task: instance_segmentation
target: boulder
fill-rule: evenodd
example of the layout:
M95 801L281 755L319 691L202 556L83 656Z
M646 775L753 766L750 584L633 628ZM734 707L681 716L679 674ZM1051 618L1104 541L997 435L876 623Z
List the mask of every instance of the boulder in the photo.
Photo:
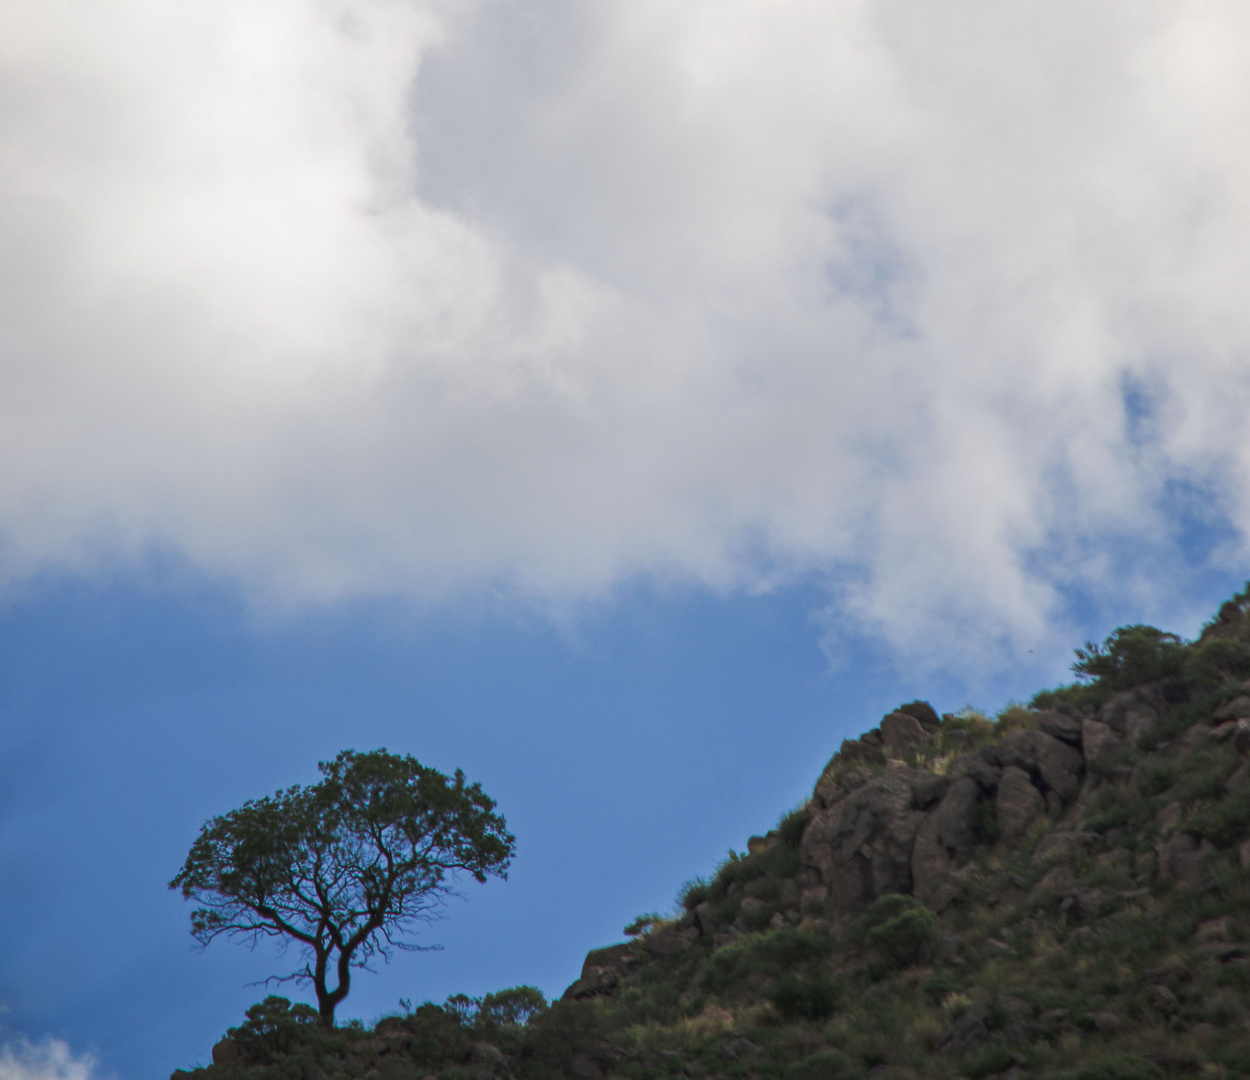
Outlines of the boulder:
M838 910L852 913L886 892L911 892L911 849L923 814L912 809L912 780L916 773L901 766L874 778L814 815L802 838L800 850L803 863L817 872L819 881L828 887Z
M1063 858L1075 850L1090 850L1097 842L1097 838L1093 833L1061 831L1047 834L1040 839L1032 854L1032 862L1039 863Z
M1082 744L1085 761L1090 763L1098 760L1115 750L1121 745L1121 739L1109 725L1099 721L1086 719L1082 724Z
M885 716L881 722L880 729L886 754L893 758L900 758L929 742L931 738L916 718L903 712L894 712Z
M596 1062L587 1054L580 1051L572 1055L566 1066L566 1071L573 1080L599 1080L604 1075Z
M232 1038L226 1037L217 1042L211 1050L213 1064L217 1066L225 1066L240 1063L241 1055L237 1042Z
M1235 697L1219 706L1214 712L1214 717L1221 720L1237 718L1250 718L1250 697L1243 694Z
M912 782L912 807L917 810L927 810L942 799L950 787L952 782L949 777L924 771L917 773Z
M470 1050L469 1063L486 1067L491 1072L497 1074L509 1074L509 1064L507 1058L499 1048L491 1044L479 1041L473 1043Z
M926 816L916 835L912 853L911 874L914 894L934 911L941 911L955 895L956 885L954 875L971 854L974 841L973 814L979 795L978 784L969 777L961 777L952 783L936 809Z
M1149 687L1137 687L1116 694L1098 710L1097 719L1112 728L1118 735L1133 739L1153 724L1158 718L1159 697Z
M638 942L645 953L654 958L670 957L686 951L692 947L698 939L700 930L696 927L683 928L668 927L643 935ZM744 907L750 900L743 902Z
M1213 886L1215 882L1209 866L1209 856L1215 852L1214 846L1208 839L1199 840L1190 834L1178 831L1169 838L1156 845L1158 875L1167 880L1172 880L1195 890L1204 890Z
M746 928L758 930L768 923L774 911L773 905L762 899L747 896L740 905L740 914Z
M995 757L1001 766L1012 765L1026 770L1043 793L1053 791L1057 793L1062 804L1068 803L1079 793L1083 759L1079 751L1044 731L1016 729L1007 733L994 748Z
M1036 819L1045 812L1045 799L1033 784L1029 773L1016 765L1009 765L1004 770L998 785L996 807L1000 839L1009 845L1019 839Z
M1037 762L1037 771L1047 791L1055 793L1066 806L1079 794L1084 761L1080 752L1054 736L1042 731L1033 732L1033 744Z
M939 1041L937 1051L942 1054L961 1054L985 1042L989 1036L989 1031L986 1021L989 1015L988 1005L980 1003L971 1006L955 1020Z
M894 712L907 714L917 719L926 731L935 733L941 728L941 721L936 711L928 702L918 700L913 702L899 706Z
M1082 723L1080 719L1055 711L1045 711L1038 714L1038 724L1041 731L1071 746L1079 747L1081 743Z
M995 793L1002 769L998 762L995 750L987 747L979 751L958 759L955 766L955 772L959 775L973 779L984 792L991 794Z
M858 765L848 769L836 768L840 757L836 756L822 775L814 791L813 800L817 808L826 808L846 795L871 780L873 775L870 769L863 765Z

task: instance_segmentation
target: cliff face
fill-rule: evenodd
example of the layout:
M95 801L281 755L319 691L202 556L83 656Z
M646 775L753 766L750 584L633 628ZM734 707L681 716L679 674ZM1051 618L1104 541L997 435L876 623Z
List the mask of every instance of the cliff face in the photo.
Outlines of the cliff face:
M425 1006L366 1031L323 1033L288 1021L280 1053L245 1025L221 1044L213 1078L486 1077L597 1079L609 1077L852 1077L1064 1077L1099 1080L1189 1075L1213 1077L1250 1075L1250 625L1244 594L1227 603L1197 641L1188 644L1148 627L1125 627L1100 646L1077 650L1083 683L1038 694L1030 707L1011 706L992 720L974 713L940 716L924 701L903 705L857 739L845 741L822 772L810 800L705 879L686 886L675 917L639 919L630 941L593 951L561 1001L518 1014L490 1005Z

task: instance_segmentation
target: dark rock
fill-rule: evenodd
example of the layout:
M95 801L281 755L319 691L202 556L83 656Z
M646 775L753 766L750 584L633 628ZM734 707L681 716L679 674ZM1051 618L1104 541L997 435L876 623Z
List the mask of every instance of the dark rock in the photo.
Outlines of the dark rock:
M640 961L633 943L625 942L614 945L592 950L587 955L584 961L582 972L584 977L590 969L600 968L621 971L631 970L639 965Z
M1081 746L1082 728L1082 723L1080 719L1056 711L1045 711L1038 714L1038 724L1041 731L1073 747Z
M1031 898L1042 901L1055 898L1067 898L1075 895L1079 887L1075 876L1071 869L1065 865L1060 865L1051 869L1036 883L1030 894Z
M721 1045L719 1051L720 1055L727 1060L734 1061L760 1054L759 1047L748 1039L741 1036L735 1036L724 1041Z
M469 1056L469 1063L484 1066L496 1074L509 1074L509 1064L507 1058L499 1048L491 1044L479 1041L472 1044Z
M1032 854L1032 862L1039 863L1065 857L1072 851L1087 851L1093 848L1098 842L1096 835L1089 832L1080 832L1060 831L1046 834L1039 840Z
M1123 1030L1124 1024L1122 1018L1117 1014L1107 1011L1098 1011L1087 1014L1087 1018L1094 1030L1108 1034L1118 1033Z
M914 717L901 712L895 712L884 717L880 725L885 751L889 757L900 758L930 741L931 736L927 734L919 721Z
M701 934L709 939L713 937L719 928L716 922L712 908L710 904L703 902L696 906L694 912Z
M911 874L915 895L934 911L941 911L953 898L956 891L954 872L967 860L974 846L973 813L978 797L978 785L970 777L961 777L953 782L936 809L927 816L917 832L912 853Z
M1157 871L1160 877L1166 880L1172 880L1196 890L1203 890L1214 886L1215 882L1209 866L1209 857L1215 850L1210 841L1198 839L1184 832L1177 832L1155 846L1158 858Z
M1068 939L1073 945L1086 950L1091 950L1095 948L1098 942L1098 936L1094 930L1087 926L1082 926L1072 932Z
M988 1039L989 1033L986 1021L990 1012L985 1004L976 1004L967 1009L952 1025L942 1037L937 1046L938 1054L960 1054L983 1043Z
M959 759L956 764L956 773L974 779L981 789L990 794L995 794L1002 767L995 760L994 751L987 747L978 752Z
M950 778L929 772L918 772L912 783L912 807L917 810L926 810L941 800L949 789L952 782Z
M740 909L741 918L750 929L760 929L766 925L774 910L773 905L764 900L753 897L747 897L742 902Z
M1179 1005L1176 995L1169 987L1163 984L1155 984L1150 987L1151 1000L1155 1007L1167 1013L1175 1011Z
M1214 718L1222 720L1233 718L1250 718L1250 697L1243 694L1221 704L1214 712Z
M237 1043L230 1036L222 1039L214 1045L211 1052L213 1065L224 1066L240 1063L241 1054Z
M1244 720L1238 720L1233 736L1233 743L1237 753L1243 756L1250 754L1250 721Z
M1071 802L1079 793L1084 764L1084 759L1079 751L1045 732L1033 732L1033 746L1037 762L1037 770L1046 788L1060 797L1064 804Z
M642 936L639 940L640 947L649 955L656 958L670 957L689 950L698 939L699 930L695 928L684 929L666 928ZM743 909L753 901L750 897L743 901Z
M1138 687L1115 694L1098 710L1097 719L1106 724L1119 735L1133 740L1155 722L1158 716L1158 699L1152 691L1144 687Z
M996 799L996 809L1001 841L1013 844L1045 810L1045 799L1032 783L1029 773L1015 765L1008 765L1003 771L998 787Z
M570 1058L566 1066L566 1071L573 1080L600 1080L603 1074L597 1063L587 1053L579 1051Z
M937 732L941 725L941 720L936 711L928 702L919 700L899 706L895 711L899 713L903 713L913 717L929 732Z
M375 1035L389 1039L402 1037L410 1034L410 1028L407 1021L401 1017L386 1017L379 1021L374 1028Z
M1086 763L1096 761L1117 749L1121 744L1121 740L1111 727L1099 721L1086 719L1082 726L1082 747Z
M815 815L802 837L800 852L804 864L815 869L838 909L844 912L857 911L873 899L888 892L911 892L911 846L923 815L912 809L911 779L916 775L906 767L891 768Z
M606 968L591 967L583 970L583 975L566 989L562 998L576 1000L610 994L618 985L619 977L616 971Z

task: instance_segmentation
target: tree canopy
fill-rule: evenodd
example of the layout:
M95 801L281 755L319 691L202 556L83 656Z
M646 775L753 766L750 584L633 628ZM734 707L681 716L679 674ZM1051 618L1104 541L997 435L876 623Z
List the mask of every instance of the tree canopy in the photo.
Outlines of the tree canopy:
M458 769L452 779L417 760L379 750L367 753L343 751L332 761L318 764L324 779L308 787L294 786L207 821L170 886L201 905L191 914L192 934L203 947L221 934L254 942L267 937L284 938L299 945L303 966L273 979L313 984L321 1024L332 1026L336 1007L349 993L352 968L364 968L373 957L389 958L392 949L419 948L401 937L434 918L464 873L483 883L490 876L504 878L516 845L493 801Z

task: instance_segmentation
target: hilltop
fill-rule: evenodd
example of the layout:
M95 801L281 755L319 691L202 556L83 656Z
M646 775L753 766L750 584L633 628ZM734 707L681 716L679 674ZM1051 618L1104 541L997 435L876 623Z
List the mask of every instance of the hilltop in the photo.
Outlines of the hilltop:
M1076 681L988 717L969 710L941 715L923 700L904 704L858 738L845 741L820 774L809 801L681 893L676 915L645 915L625 930L629 940L591 951L569 991L550 1005L530 987L423 1006L375 1025L318 1030L312 1010L270 997L214 1048L212 1066L174 1074L175 1080L483 1080L599 1080L646 1077L925 1080L1068 1077L1077 1080L1250 1076L1250 588L1227 602L1192 643L1147 626L1122 627L1101 645L1077 649Z

